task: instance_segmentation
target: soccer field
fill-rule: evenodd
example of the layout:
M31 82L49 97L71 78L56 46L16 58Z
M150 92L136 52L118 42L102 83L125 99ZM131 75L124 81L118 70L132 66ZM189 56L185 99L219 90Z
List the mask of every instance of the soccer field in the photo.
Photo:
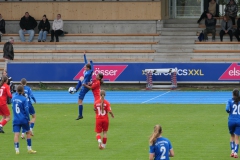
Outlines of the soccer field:
M84 117L82 120L76 121L78 111L77 104L34 104L37 115L32 142L33 149L37 151L37 154L33 155L28 154L25 140L20 139L20 154L16 156L14 148L12 128L12 120L4 128L5 134L0 134L0 160L20 159L57 160L77 159L84 160L144 160L148 159L148 139L152 131L155 124L161 124L163 128L163 136L169 138L172 143L174 150L176 156L170 159L178 160L225 160L230 159L230 154L229 137L227 125L227 119L228 115L225 111L225 105L187 104L112 104L112 108L115 118L109 117L110 121L110 126L108 134L108 142L105 150L99 150L94 130L95 126L95 116L92 104L85 104L83 113Z

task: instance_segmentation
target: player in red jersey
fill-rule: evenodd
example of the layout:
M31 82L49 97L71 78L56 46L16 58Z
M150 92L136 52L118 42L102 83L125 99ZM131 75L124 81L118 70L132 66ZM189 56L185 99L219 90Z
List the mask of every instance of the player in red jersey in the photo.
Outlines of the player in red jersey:
M96 137L99 144L99 149L104 149L106 147L107 137L107 133L109 125L108 113L110 113L113 119L114 117L113 112L111 110L110 103L106 100L104 99L106 95L105 91L103 90L100 91L100 96L101 98L96 101L95 100L94 106L94 110L96 114L96 123L95 127ZM103 131L103 140L101 140L101 134Z
M0 115L4 116L3 117L0 123L0 133L4 133L3 129L3 125L4 127L9 120L10 122L10 112L7 105L7 99L8 97L12 98L11 91L10 93L10 88L7 83L8 83L8 77L4 76L1 78L0 87L1 87L0 90Z
M94 97L94 103L95 101L100 99L100 87L103 83L103 75L102 73L98 73L95 80L94 79L90 85L83 84L83 86L87 87L88 89L92 90Z

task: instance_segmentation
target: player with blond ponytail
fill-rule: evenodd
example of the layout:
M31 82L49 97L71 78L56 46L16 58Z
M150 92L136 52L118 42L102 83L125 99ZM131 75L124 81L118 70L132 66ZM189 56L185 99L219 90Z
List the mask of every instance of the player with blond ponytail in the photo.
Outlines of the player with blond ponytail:
M167 138L163 137L162 136L162 127L159 125L155 125L154 128L154 130L149 139L150 150L149 151L149 160L167 160L171 159L168 157L172 157L174 156L174 152L170 141Z
M101 90L100 93L100 99L95 101L94 106L94 110L96 114L96 122L95 129L97 141L98 141L99 149L104 149L106 147L107 137L107 133L109 125L108 113L111 114L112 118L114 118L113 112L111 110L110 103L106 100L105 99L106 94L104 90ZM101 139L101 133L103 133L103 139Z

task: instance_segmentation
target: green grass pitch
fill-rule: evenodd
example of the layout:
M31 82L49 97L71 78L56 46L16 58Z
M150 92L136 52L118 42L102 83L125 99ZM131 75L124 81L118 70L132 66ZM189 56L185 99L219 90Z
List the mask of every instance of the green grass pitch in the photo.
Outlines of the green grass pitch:
M95 124L95 115L93 109L92 104L84 104L84 119L76 121L78 110L77 104L35 104L35 109L37 113L37 119L34 130L34 136L32 140L33 149L37 151L37 154L33 155L28 154L25 140L20 139L20 154L16 156L13 143L12 120L4 127L5 134L0 134L0 160L10 160L14 159L21 160L29 159L34 160L85 160L144 160L148 159L148 138L152 131L155 124L161 124L163 128L163 136L169 138L172 143L176 157L170 159L177 160L228 160L230 154L229 137L227 125L227 119L228 115L225 111L225 105L214 105L172 104L112 104L112 109L115 115L114 119L110 117L110 126L108 134L108 140L106 150L99 150L94 130Z

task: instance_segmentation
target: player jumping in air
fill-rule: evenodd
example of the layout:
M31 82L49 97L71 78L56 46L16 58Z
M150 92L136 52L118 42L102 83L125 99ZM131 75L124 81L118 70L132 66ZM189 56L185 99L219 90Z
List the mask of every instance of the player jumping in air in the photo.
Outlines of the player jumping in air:
M35 102L33 103L36 103L36 100L33 94L32 95L32 91L30 87L28 86L27 85L27 80L24 78L21 79L21 84L23 85L24 89L24 95L27 99L28 100L29 114L32 115L32 118L30 122L30 129L33 136L33 129L36 119L36 115L35 110L32 104L31 99ZM23 129L22 132L21 138L23 139L25 138L24 133L25 135L26 130Z
M99 99L100 99L100 87L103 83L102 78L103 78L103 74L102 73L98 73L98 76L97 74L96 79L92 81L91 85L83 84L83 86L88 88L88 89L92 90L94 97L94 102Z
M162 136L162 127L159 125L155 125L154 128L153 132L150 137L149 142L150 146L149 155L149 160L167 160L171 159L168 157L172 157L174 156L174 152L172 146L170 142L167 138L163 137Z
M10 112L7 105L7 99L8 97L12 98L11 91L10 93L10 88L7 84L8 82L8 78L5 76L4 75L1 79L0 86L1 87L0 90L0 115L4 116L3 117L0 123L0 133L4 133L3 129L3 125L4 127L9 120L10 122Z
M240 97L239 90L235 89L234 89L232 93L233 97L234 98L229 99L226 106L226 112L229 113L228 121L228 125L230 136L230 142L231 152L230 156L236 158L238 158L239 141L240 131Z
M104 90L101 90L100 92L100 96L101 98L96 101L95 100L94 106L94 110L96 114L96 122L95 129L97 141L98 141L99 149L104 149L106 147L107 137L107 133L109 125L108 113L110 113L113 119L114 117L113 112L111 110L110 103L106 100L105 99L106 94ZM103 140L101 140L101 134L103 131Z
M80 78L76 87L76 90L77 92L80 87L79 100L78 99L79 110L79 114L77 118L75 119L78 120L83 118L83 100L86 94L89 90L90 89L84 86L81 85L83 84L87 84L91 82L89 81L91 81L94 68L93 63L94 62L90 61L90 65L87 61L85 53L84 55L85 67L84 78L81 82Z
M12 99L13 120L13 125L14 139L14 143L16 154L19 154L19 138L20 130L22 129L26 131L27 141L27 145L28 153L33 154L37 152L31 149L31 133L29 123L30 120L29 115L28 100L24 95L23 97L24 91L24 89L22 85L19 85L17 88L17 92L15 96Z

